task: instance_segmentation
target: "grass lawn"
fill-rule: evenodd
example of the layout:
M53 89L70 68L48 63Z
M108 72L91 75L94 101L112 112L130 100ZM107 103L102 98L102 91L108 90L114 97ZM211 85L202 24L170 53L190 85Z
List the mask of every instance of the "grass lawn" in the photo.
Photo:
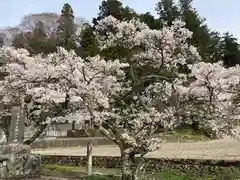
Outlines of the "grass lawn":
M213 176L209 176L205 175L204 177L200 177L196 175L193 173L184 174L177 170L173 170L169 171L157 172L156 173L149 175L146 176L148 177L143 178L144 180L149 178L154 177L158 180L237 180L237 177L240 178L240 174L228 174L228 177L227 177L223 175L219 175L219 177ZM87 168L78 166L79 167L61 165L53 164L45 164L47 165L43 165L43 169L65 173L74 172L86 173L86 169ZM108 177L104 177L103 175L115 175L119 176L120 175L120 171L119 169L103 168L93 168L93 172L96 174L102 174L102 176L96 176L96 175L91 179L100 180L117 180L117 178L116 177L112 178Z
M204 134L200 132L195 130L188 126L185 126L185 127L171 132L167 134L163 135L162 134L163 139L164 139L168 142L179 142L192 141L203 141L212 140Z

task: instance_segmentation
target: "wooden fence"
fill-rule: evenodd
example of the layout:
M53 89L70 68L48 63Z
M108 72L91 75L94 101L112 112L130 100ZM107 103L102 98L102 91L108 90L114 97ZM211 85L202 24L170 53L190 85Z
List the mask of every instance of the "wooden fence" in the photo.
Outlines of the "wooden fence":
M59 125L49 125L45 130L40 137L40 138L44 138L59 137L66 137L67 135L67 131L70 130L71 130L72 126L71 124L63 124ZM29 129L25 128L28 130L25 130L25 138L28 138L32 136L34 131L34 129ZM75 127L76 129L80 129L83 127L79 124L80 125L76 124Z

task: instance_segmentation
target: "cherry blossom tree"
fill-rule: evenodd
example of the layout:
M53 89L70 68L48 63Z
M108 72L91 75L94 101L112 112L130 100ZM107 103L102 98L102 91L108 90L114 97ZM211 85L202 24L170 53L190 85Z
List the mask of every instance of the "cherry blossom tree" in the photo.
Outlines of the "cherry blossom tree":
M106 62L98 56L84 60L79 57L72 51L68 52L62 48L59 48L57 52L44 57L41 55L31 57L27 51L23 49L14 49L10 47L4 47L4 58L6 59L6 63L1 69L8 74L1 83L1 88L2 102L5 104L19 104L20 96L24 96L28 115L28 120L35 120L29 123L31 125L37 125L41 129L38 134L39 136L46 125L52 122L61 120L61 118L55 118L61 116L70 116L80 111L82 115L80 119L77 115L77 121L87 120L90 115L84 117L84 113L86 114L91 110L93 113L102 111L110 105L109 97L114 95L121 90L121 84L117 81L125 76L121 68L126 66L126 64L122 64L117 61ZM75 120L66 117L64 118L70 121ZM97 115L93 114L93 115L97 120Z
M1 88L2 103L11 106L20 104L20 97L24 96L28 125L34 126L38 129L32 137L24 142L28 145L35 140L41 134L48 124L63 122L70 122L75 121L78 123L93 122L101 124L101 113L105 113L105 110L108 109L111 103L111 96L116 96L117 92L121 93L121 79L124 79L124 72L120 69L128 65L114 61L105 62L100 56L84 59L79 58L73 51L69 52L60 47L57 52L46 56L40 55L31 57L27 51L23 49L14 49L10 47L5 47L3 56L6 60L6 64L2 67L2 71L8 74L1 83L2 89ZM89 171L91 175L91 157L89 154L90 167Z
M238 65L230 68L224 68L222 60L217 63L212 63L214 64L200 62L193 65L189 65L191 72L190 76L196 79L190 84L189 89L189 101L191 101L186 108L185 112L185 116L188 117L190 123L193 121L197 121L200 127L209 131L209 132L213 137L222 138L225 136L229 136L238 138L239 134L238 128L240 121L239 117L240 113L239 104L239 95L240 71Z
M121 155L123 162L123 179L137 179L139 170L135 168L137 163L141 169L141 159L149 152L158 149L161 141L159 134L172 129L181 123L184 119L177 115L182 111L183 103L188 100L185 96L177 91L184 90L183 84L187 79L186 75L178 73L179 67L184 65L188 62L192 62L201 60L195 48L187 44L187 39L191 37L191 32L184 28L184 23L180 21L175 21L171 27L165 27L161 30L152 30L145 24L136 19L121 22L110 16L99 22L97 28L97 35L100 46L103 50L112 47L121 47L126 52L125 56L120 57L120 61L129 63L129 67L127 71L129 75L129 82L125 86L130 86L127 90L126 94L131 94L130 99L130 103L122 104L122 106L116 108L112 108L112 113L107 114L106 120L100 128L100 132L113 141L120 147ZM145 90L138 91L142 83L146 82L155 77L155 83L152 82ZM144 70L147 66L155 70L144 74L138 75L138 71ZM168 72L172 75L168 77L160 74L164 72ZM136 155L140 155L140 158L136 159Z
M136 19L121 22L110 16L99 21L96 27L96 34L101 50L105 50L109 48L117 48L122 51L121 55L115 59L106 60L103 53L97 56L84 59L77 56L74 52L59 48L57 52L47 55L30 56L26 50L9 47L1 48L6 63L1 70L8 74L1 83L1 94L3 104L20 104L20 97L24 96L29 124L44 128L48 124L64 121L82 123L88 122L92 126L97 129L105 136L110 139L120 148L122 163L122 180L136 180L144 163L142 162L144 155L159 148L162 141L160 135L177 127L183 123L192 123L196 120L202 128L206 129L216 136L221 137L225 135L235 136L238 132L234 130L239 120L238 113L239 67L225 68L221 63L213 64L202 63L196 48L187 43L192 33L184 27L184 23L178 20L174 21L171 27L166 26L159 30L152 30L145 24Z
M111 108L112 112L107 114L104 121L99 129L103 134L114 142L119 146L123 163L122 174L122 179L138 179L138 168L141 169L143 164L141 160L144 155L159 148L161 140L160 134L173 129L184 123L192 123L195 121L199 122L200 127L206 129L218 137L222 137L227 134L232 136L237 133L233 129L238 121L235 114L231 119L233 114L228 107L237 107L231 101L236 94L236 87L239 83L239 68L225 69L222 64L215 64L197 63L201 60L196 48L188 44L187 41L191 37L192 33L184 27L185 23L178 20L174 21L171 27L166 26L159 30L152 30L146 25L136 19L121 22L110 16L98 22L97 35L101 50L109 48L121 48L125 54L119 57L120 61L129 63L129 67L126 71L130 78L125 86L131 86L125 89L127 95L131 94L129 99L115 108ZM189 72L181 73L181 67L185 67ZM143 72L150 67L155 71ZM140 85L148 82L144 89ZM155 79L148 83L150 78ZM139 70L142 72L139 77ZM141 157L136 158L136 154Z

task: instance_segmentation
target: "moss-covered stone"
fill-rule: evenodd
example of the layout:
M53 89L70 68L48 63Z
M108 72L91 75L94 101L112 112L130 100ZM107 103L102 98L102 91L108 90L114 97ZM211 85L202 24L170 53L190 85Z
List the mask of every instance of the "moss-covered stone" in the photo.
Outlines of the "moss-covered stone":
M221 174L236 173L236 172L240 174L240 160L215 160L181 159L164 159L146 158L145 160L148 165L147 169L150 171L154 170L158 171L162 171L174 169L178 169L182 172L193 172L197 174L211 174L216 175ZM42 156L42 164L54 164L74 166L85 166L87 163L87 158L82 156L58 156L51 155L47 156ZM102 157L95 156L93 159L93 167L116 168L121 168L121 162L120 157Z

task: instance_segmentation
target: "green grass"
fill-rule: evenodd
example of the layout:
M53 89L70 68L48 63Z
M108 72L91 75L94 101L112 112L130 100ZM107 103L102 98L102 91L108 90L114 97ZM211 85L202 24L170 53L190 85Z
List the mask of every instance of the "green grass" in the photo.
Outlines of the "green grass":
M77 167L73 166L69 166L53 164L48 164L41 166L46 169L51 170L62 172L64 173L65 172L78 172L85 173L86 171L86 167L78 166ZM119 169L107 168L97 168L93 167L93 172L96 173L106 174L113 175L120 175L120 171Z
M163 139L164 139L168 142L179 142L192 141L203 141L212 140L203 133L199 131L195 130L189 126L185 125L184 128L180 128L176 130L166 134L167 135L163 135Z
M168 142L178 142L193 141L204 141L209 140L211 139L204 134L204 133L199 130L192 128L192 126L188 125L181 125L183 126L179 127L175 130L170 132L163 135L162 134L162 138L166 140ZM94 131L94 137L102 137L102 133L101 135L97 130L95 133ZM79 132L81 131L82 133L79 134L83 134L75 137L89 137L85 134L86 135L83 135L84 133L82 131L84 130L78 130Z
M181 172L178 170L172 170L170 171L158 172L154 175L158 178L158 180L192 180L237 180L236 177L239 177L239 173L234 173L225 175L221 175L221 174L217 176L213 175L209 175L205 174L206 175L201 175L201 177L193 172L185 173L185 174Z
M219 177L208 175L203 176L205 177L200 177L196 175L192 172L187 173L183 173L178 170L172 170L170 171L157 172L154 174L149 174L144 178L142 178L147 180L149 178L154 177L158 180L225 180L223 176L224 175L219 175ZM52 164L45 164L47 165L43 165L43 168L48 170L60 172L65 173L73 172L77 172L86 173L86 168L84 167L78 166L78 167L62 165ZM108 168L93 168L93 172L103 174L101 175L103 176L95 175L89 179L91 179L91 180L95 179L96 180L117 180L117 178L116 177L112 178L104 176L103 175L107 175L118 176L120 175L120 169ZM239 173L231 173L233 174L228 174L229 178L227 179L226 177L226 180L237 180L236 176L237 177L240 177Z

